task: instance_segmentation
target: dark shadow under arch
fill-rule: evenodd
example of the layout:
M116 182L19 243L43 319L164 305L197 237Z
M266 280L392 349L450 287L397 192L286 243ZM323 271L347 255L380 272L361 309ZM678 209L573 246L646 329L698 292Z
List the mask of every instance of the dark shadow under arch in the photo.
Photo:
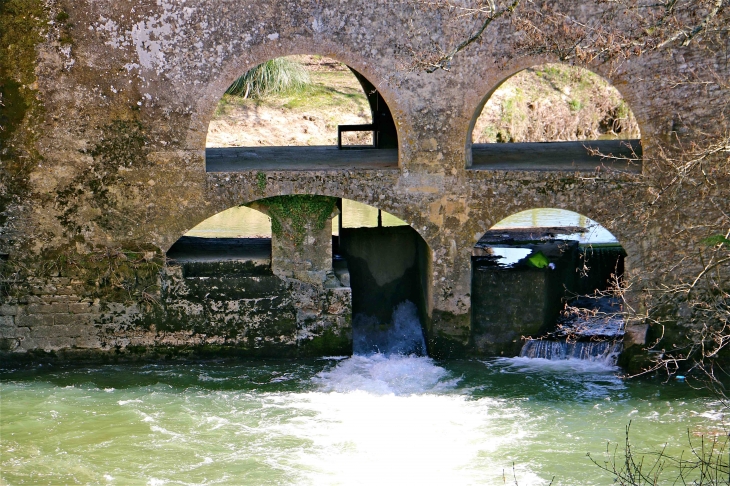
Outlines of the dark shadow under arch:
M420 234L405 222L372 206L339 198L338 207L342 212L333 225L332 246L332 281L351 289L355 337L378 333L372 329L389 329L395 325L394 311L401 307L399 316L408 315L417 320L423 334L423 348L413 352L424 353L431 306L432 254L429 246ZM181 237L170 249L167 254L173 264L180 266L184 279L200 279L196 284L202 296L206 293L206 278L220 287L220 278L226 281L257 276L273 277L276 273L273 268L271 223L264 214L247 206L266 206L266 197L221 212L207 219ZM252 286L249 294L246 288L237 289L236 294L240 299L252 298L263 290L259 286ZM257 228L249 228L240 220L246 216L258 217ZM223 231L214 225L217 220L219 224L239 225L239 230ZM355 341L367 348L367 339L361 338ZM279 199L293 196L273 196ZM220 217L230 212L228 219Z
M167 257L180 264L186 277L234 274L271 274L271 223L266 215L254 209L242 206L235 206L218 213L201 222L176 241L167 252Z
M599 308L603 312L612 308L619 314L620 309L614 290L620 290L623 280L625 251L613 235L597 223L577 213L551 208L537 208L515 214L501 221L483 235L473 249L472 258L472 342L480 354L491 355L518 356L525 336L538 338L556 331L557 324L566 322L565 305L569 302L573 307L587 308L586 315ZM601 335L597 332L590 339Z

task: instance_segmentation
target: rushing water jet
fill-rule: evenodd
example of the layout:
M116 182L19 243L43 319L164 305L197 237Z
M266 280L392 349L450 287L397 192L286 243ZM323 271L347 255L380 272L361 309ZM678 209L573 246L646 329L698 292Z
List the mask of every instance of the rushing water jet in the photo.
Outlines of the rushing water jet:
M387 325L382 324L376 317L361 314L356 316L353 322L353 352L357 355L366 355L376 353L388 355L409 355L426 356L426 345L416 305L409 301L404 301L393 309L391 324Z

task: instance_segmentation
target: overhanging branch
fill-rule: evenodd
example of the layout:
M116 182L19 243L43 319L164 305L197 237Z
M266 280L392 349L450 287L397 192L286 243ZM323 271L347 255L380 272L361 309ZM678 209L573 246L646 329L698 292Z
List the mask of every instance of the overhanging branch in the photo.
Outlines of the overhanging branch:
M504 16L512 13L519 5L522 0L515 0L506 8L498 10L493 0L489 0L490 9L488 9L491 13L487 15L484 21L479 28L450 51L442 55L437 59L426 63L425 72L432 73L438 70L449 71L449 64L458 53L480 38L491 23L496 20Z

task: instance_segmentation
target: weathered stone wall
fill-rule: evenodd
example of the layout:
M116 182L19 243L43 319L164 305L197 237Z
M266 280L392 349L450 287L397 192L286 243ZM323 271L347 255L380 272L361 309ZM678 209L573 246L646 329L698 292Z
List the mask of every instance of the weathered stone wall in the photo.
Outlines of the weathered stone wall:
M233 348L238 352L249 356L278 357L319 356L323 354L342 355L352 353L351 314L351 292L349 287L324 288L320 285L277 276L268 271L239 273L229 262L214 264L216 272L200 276L200 272L186 272L186 264L168 266L163 277L163 298L166 314L158 331L178 333L185 335L184 343L210 345ZM155 346L155 341L151 340L146 345Z
M0 63L4 99L0 183L0 253L8 257L3 269L3 343L10 350L90 348L134 344L159 317L160 282L147 281L153 267L157 276L164 266L164 253L181 235L201 221L227 207L281 194L314 194L344 197L379 207L407 221L426 241L432 254L430 290L431 337L440 336L446 349L465 349L470 333L471 248L484 231L506 216L533 207L555 207L579 212L605 225L627 250L626 271L652 285L660 284L656 268L694 253L696 243L708 234L693 221L718 219L730 200L727 183L684 190L653 204L661 190L661 166L645 162L643 174L468 170L470 129L487 96L506 78L525 67L557 59L521 54L518 35L508 18L494 23L481 43L475 43L453 60L450 71L427 74L404 69L410 50L436 43L448 47L464 37L464 27L447 23L437 13L402 2L323 1L319 2L196 0L79 0L10 0L1 4L2 39L9 48ZM241 73L267 59L290 54L322 54L347 63L373 83L388 104L398 129L399 168L391 170L273 171L265 173L265 186L256 172L206 173L204 148L208 125L223 90ZM676 79L710 66L727 79L730 69L722 51L677 47L616 64L587 66L610 80L624 96L640 124L645 158L651 161L673 138L728 124L720 109L727 101L726 91L708 89L697 83L676 83ZM597 15L603 4L560 0L580 19ZM149 344L189 343L190 334L175 334L174 339L155 334ZM95 258L105 252L124 256L126 251L150 255L122 264L122 257ZM82 317L68 324L69 316L80 309ZM115 339L100 337L107 329Z
M348 354L352 349L351 316L351 290L347 287L325 288L298 280L276 277L269 269L249 268L242 274L235 262L214 263L215 277L197 269L186 272L186 265L171 262L159 274L161 289L158 301L151 294L141 303L108 302L79 295L80 282L68 277L32 279L30 293L15 303L5 303L0 306L0 351L22 353L38 351L63 353L70 358L77 354L85 358L89 350L100 350L130 357L148 357L163 352L159 348L190 348L188 354L226 353L262 357L288 357ZM180 350L169 351L180 355Z

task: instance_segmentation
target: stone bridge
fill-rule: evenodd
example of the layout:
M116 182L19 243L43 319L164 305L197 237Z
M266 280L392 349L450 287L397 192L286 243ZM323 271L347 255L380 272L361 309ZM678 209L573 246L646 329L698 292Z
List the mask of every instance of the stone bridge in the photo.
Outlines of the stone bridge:
M434 350L470 353L471 257L474 244L497 221L522 210L541 207L568 209L592 218L613 233L626 250L626 273L650 282L655 268L691 252L693 243L672 238L676 231L718 211L709 194L685 194L671 203L684 206L683 219L654 218L647 227L634 213L656 198L656 167L650 163L684 126L711 127L719 122L723 95L689 83L679 87L671 79L712 65L728 73L727 60L710 52L680 48L652 53L618 63L598 63L585 66L609 80L620 92L639 121L644 162L628 168L582 154L560 156L576 146L535 145L509 153L485 146L471 147L471 131L488 97L504 80L523 69L559 58L520 51L520 36L506 17L491 24L484 38L455 57L448 71L427 72L407 68L413 52L435 43L445 48L461 41L472 21L451 22L440 12L414 6L412 2L167 0L9 0L0 7L8 55L2 60L3 108L0 251L4 258L0 337L5 353L48 351L75 353L169 349L195 345L221 346L243 342L211 325L164 327L175 302L169 302L170 275L182 275L164 255L190 228L224 209L274 196L308 194L350 199L375 206L408 222L427 243L426 307L428 336ZM248 162L245 153L206 151L206 133L220 97L235 78L263 61L292 54L320 54L343 62L372 84L389 108L397 135L397 148L362 155L328 150L273 155L269 162ZM286 283L300 314L303 299L335 299L334 310L316 311L320 333L329 326L348 326L348 295L321 297L332 291L295 273L302 260L292 257ZM601 6L588 2L560 0L558 4L581 20L599 16ZM294 317L293 332L303 339L301 319ZM640 307L641 292L633 290L629 298ZM328 242L305 251L327 252ZM722 198L727 208L727 188L716 188ZM336 325L326 320L328 312L339 317ZM306 292L291 286L312 285Z

